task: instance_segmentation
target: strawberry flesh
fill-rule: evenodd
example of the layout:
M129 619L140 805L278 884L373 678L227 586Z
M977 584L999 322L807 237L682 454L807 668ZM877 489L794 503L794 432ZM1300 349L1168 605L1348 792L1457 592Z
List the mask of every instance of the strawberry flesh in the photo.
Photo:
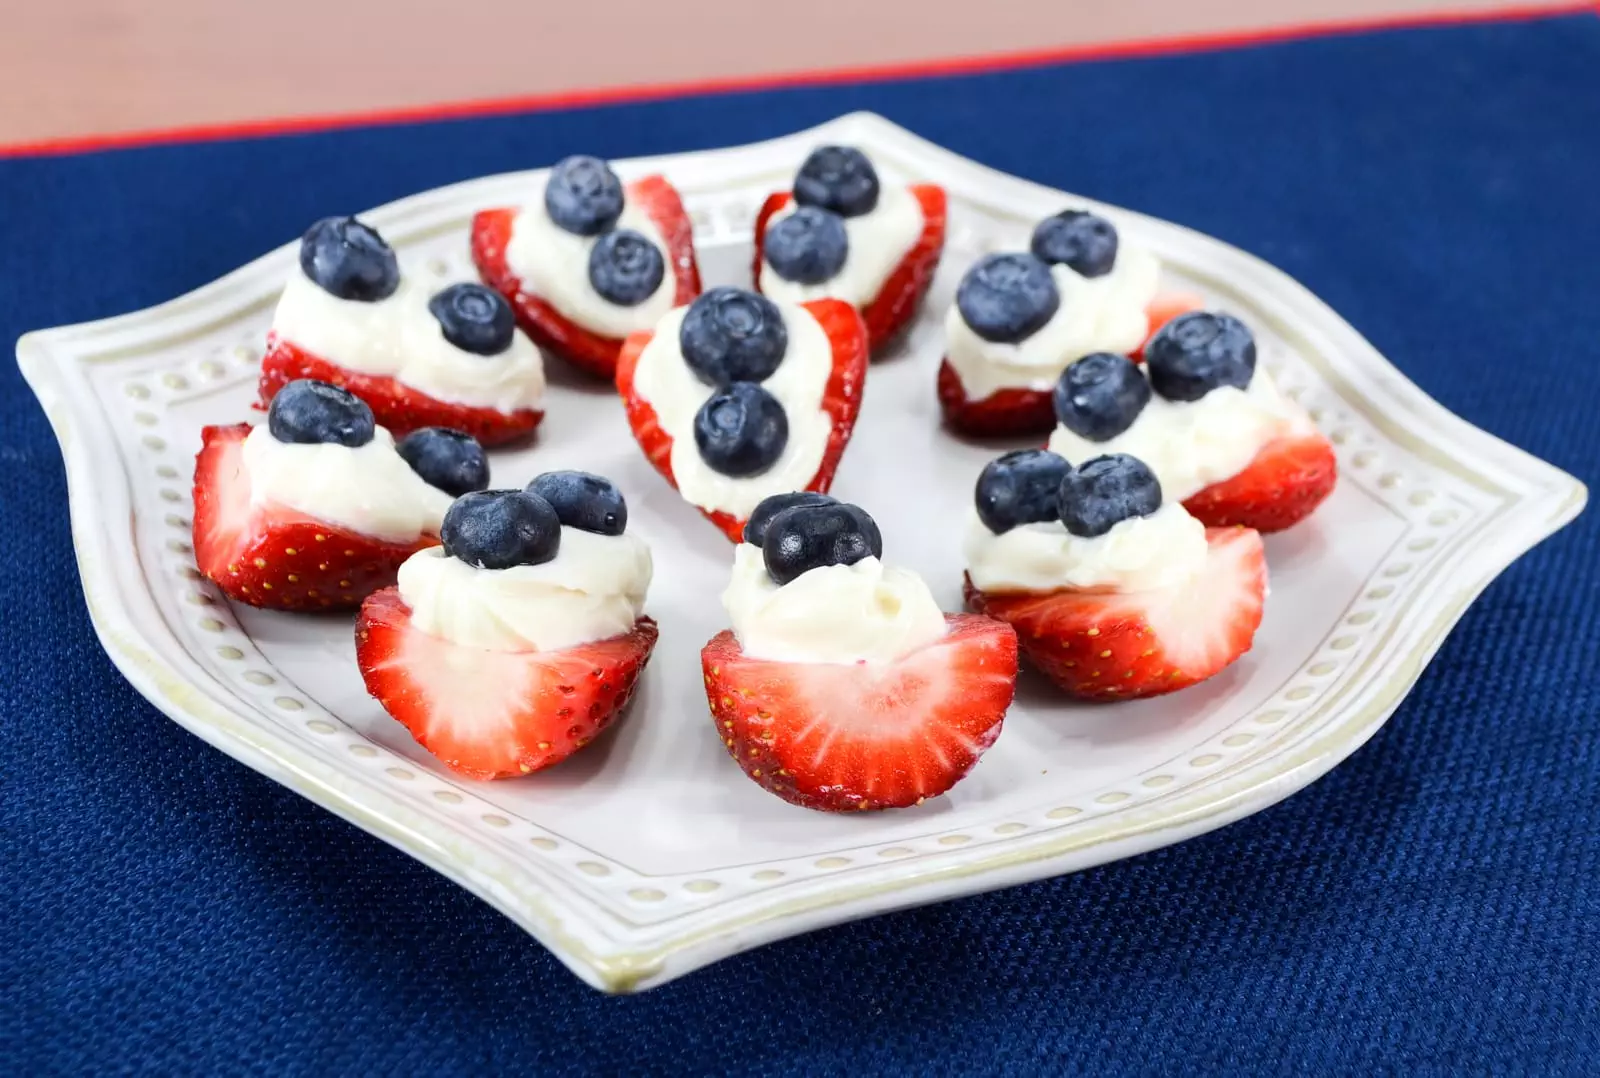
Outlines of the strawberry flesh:
M511 269L505 256L518 209L499 208L481 211L473 217L471 247L474 261L484 282L504 296L517 314L519 324L540 347L555 353L592 374L607 379L613 378L623 340L582 328L539 297L523 291L522 282ZM665 178L654 174L627 185L627 198L648 214L666 242L665 261L676 282L673 306L684 306L700 293L701 287L693 243L693 227L677 192ZM536 207L527 212L543 212Z
M353 609L370 593L394 583L399 566L415 551L439 543L435 536L424 536L410 544L385 543L274 503L252 504L250 477L243 465L242 444L251 429L250 425L208 426L202 431L203 447L197 456L194 486L193 544L198 569L232 599L253 606L290 611Z
M445 427L466 432L486 446L499 446L525 437L535 430L545 414L540 410L522 408L511 413L441 401L387 376L366 374L346 369L269 333L258 386L261 406L266 407L279 390L295 379L308 378L341 386L370 405L377 423L390 431L397 439L423 427Z
M1014 693L1019 655L1016 634L1001 622L977 615L948 615L946 636L888 665L783 663L747 658L731 631L720 633L702 651L703 671L712 715L726 748L749 777L784 800L803 807L828 811L853 811L909 806L946 792L965 776L998 736Z
M876 351L894 340L906 328L933 281L944 245L947 227L947 198L943 187L929 184L912 184L908 189L921 207L924 223L917 240L892 271L877 295L860 309L871 349ZM790 192L777 192L767 197L757 217L754 235L753 279L758 290L764 259L763 242L769 220L793 200Z
M818 470L804 489L826 494L858 417L868 361L867 338L862 320L851 305L835 299L822 299L801 304L819 323L829 339L832 352L832 370L820 405L832 418L832 427ZM671 485L677 486L671 467L672 437L661 427L654 408L636 392L635 378L639 357L654 336L649 331L630 335L617 358L616 381L633 434L650 462ZM726 512L701 510L734 544L741 541L745 521Z
M509 652L463 647L416 629L398 589L387 588L370 595L362 605L355 629L358 663L369 693L426 749L454 771L477 780L523 775L551 766L586 745L622 714L657 641L658 629L650 618L640 618L628 634L552 652Z
M959 376L948 360L943 360L938 373L937 391L945 423L953 430L973 437L999 437L1033 434L1045 434L1053 430L1056 420L1051 391L1008 387L976 401L969 399Z
M1016 630L1022 648L1036 667L1068 693L1089 699L1118 700L1158 695L1184 688L1217 674L1249 650L1262 617L1267 578L1263 546L1259 534L1245 528L1207 529L1207 566L1189 584L1151 591L1065 590L1042 593L985 593L964 582L969 607L1007 622Z
M1208 486L1184 501L1185 509L1209 527L1243 526L1268 533L1284 530L1309 516L1328 497L1337 483L1337 462L1331 443L1319 433L1310 432L1276 439L1262 448L1244 470L1224 481Z

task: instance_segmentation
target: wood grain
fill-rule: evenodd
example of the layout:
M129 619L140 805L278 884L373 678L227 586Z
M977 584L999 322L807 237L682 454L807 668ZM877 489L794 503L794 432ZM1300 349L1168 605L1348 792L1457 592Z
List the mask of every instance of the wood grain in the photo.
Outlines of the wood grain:
M285 116L337 113L580 89L759 75L1146 38L1450 10L1469 11L1543 6L1526 0L1024 0L806 0L805 4L718 3L713 0L603 0L587 3L546 0L491 0L443 5L406 5L387 0L290 0L248 5L222 0L73 0L51 3L8 2L0 39L0 143Z

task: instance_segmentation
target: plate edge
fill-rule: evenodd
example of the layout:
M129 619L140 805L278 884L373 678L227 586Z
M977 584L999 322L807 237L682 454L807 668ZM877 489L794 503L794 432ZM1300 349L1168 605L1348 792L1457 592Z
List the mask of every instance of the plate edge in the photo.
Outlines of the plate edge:
M1224 824L1288 795L1326 772L1366 741L1397 707L1467 606L1513 561L1576 516L1586 500L1586 487L1572 476L1454 415L1408 380L1361 337L1385 369L1394 372L1415 397L1410 403L1424 405L1431 420L1446 420L1461 427L1458 433L1491 442L1500 449L1516 454L1521 464L1537 466L1550 482L1540 503L1548 503L1548 516L1520 527L1501 546L1501 554L1483 558L1478 574L1449 611L1424 632L1425 652L1418 648L1413 671L1394 687L1393 700L1367 713L1377 717L1349 739L1343 751L1334 749L1315 757L1313 763L1323 764L1301 781L1288 782L1289 772L1238 791L1227 807L1197 817L1203 825L1186 834L1173 834L1173 826L1146 829L1131 838L1150 838L1147 849L1183 839ZM781 937L789 932L756 933L764 939L726 940L740 925L715 926L698 933L685 933L682 941L668 934L656 948L639 952L620 951L589 966L573 959L565 941L558 945L547 941L541 927L560 935L560 919L552 917L552 925L535 924L519 902L528 900L528 895L511 902L489 893L421 851L427 843L392 837L371 822L340 810L336 803L345 800L336 788L323 781L315 784L327 797L314 796L295 783L284 781L297 792L384 839L482 897L533 934L562 961L590 983L610 991L625 991L662 982L743 946ZM77 409L73 400L52 399L46 387L65 388L53 363L50 346L55 336L92 327L115 328L126 320L150 316L224 287L226 282L272 255L268 253L223 277L164 304L112 318L25 334L16 342L19 367L48 416L69 476L69 499L75 548L80 548L79 531L96 530L85 526L83 518L98 519L94 508L84 509L81 487L75 494L70 483L75 458L87 452L61 422L60 408ZM123 646L104 622L89 586L90 574L98 575L101 570L84 564L79 549L80 573L85 585L85 596L97 635L123 675L158 708L207 741L250 766L266 770L220 742L231 737L221 726L191 714L192 724L163 704L160 686L135 675L139 656L120 652ZM1048 191L1040 185L998 172L939 147L871 113L856 113L799 133L766 141L780 142L837 130L847 124L878 126L898 137L1013 184L1020 183ZM919 877L875 886L877 892L896 896L876 909L862 909L860 917L928 900L917 888L931 882ZM1236 256L1251 260L1289 284L1359 338L1360 334L1299 282L1263 260L1213 238L1195 232L1207 242L1225 247ZM744 927L790 921L808 910L837 905L849 900L827 895L796 910L776 910L740 921ZM1110 836L1083 844L1082 848L1102 848L1107 856L1090 864L1122 855L1112 847L1128 837ZM1043 851L1016 860L1032 863L1066 855L1062 851ZM478 181L469 180L388 204L394 206ZM962 876L991 870L989 860L960 866ZM1283 788L1258 805L1251 801L1251 795L1271 785ZM700 959L668 973L668 962L674 966L694 954ZM205 724L217 734L216 740L203 734L195 726ZM1168 222L1147 218L1167 228L1184 228ZM252 753L264 750L245 744L241 751ZM804 931L805 925L783 925L791 931ZM123 610L119 616L131 625L131 621ZM1009 885L1006 881L995 881L994 887ZM1294 775L1304 774L1302 768L1293 768ZM725 940L727 947L717 946L717 940ZM700 938L698 947L688 936ZM159 657L147 657L160 664Z

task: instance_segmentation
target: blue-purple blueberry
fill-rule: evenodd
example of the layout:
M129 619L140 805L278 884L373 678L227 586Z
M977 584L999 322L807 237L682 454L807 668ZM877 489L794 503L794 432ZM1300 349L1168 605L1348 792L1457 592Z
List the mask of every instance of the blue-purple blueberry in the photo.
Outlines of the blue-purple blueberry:
M466 563L483 569L507 569L522 565L538 565L554 559L559 551L561 535L559 519L553 507L543 498L518 490L492 490L468 493L455 501L445 515L440 534L445 553Z
M1113 454L1092 459L1067 473L1059 487L1059 516L1067 531L1076 537L1091 538L1103 535L1123 520L1152 515L1162 506L1162 494L1160 484L1152 470L1142 461L1127 454Z

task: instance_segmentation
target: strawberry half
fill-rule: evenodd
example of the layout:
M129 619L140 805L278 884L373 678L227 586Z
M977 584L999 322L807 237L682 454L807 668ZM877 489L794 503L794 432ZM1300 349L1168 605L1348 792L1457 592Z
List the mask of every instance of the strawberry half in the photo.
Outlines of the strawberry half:
M947 359L942 362L938 373L937 390L944 421L951 429L970 436L991 437L1050 433L1056 423L1051 391L1022 388L1003 388L987 397L974 401L969 399L958 374Z
M817 472L804 489L827 493L859 413L868 362L867 335L861 318L852 306L840 300L824 299L801 304L818 322L828 337L832 352L832 373L825 387L821 407L832 417L832 429ZM660 426L654 408L635 391L635 375L638 359L654 335L649 331L630 335L617 360L616 383L625 406L630 429L651 463L670 484L677 486L671 467L672 437ZM701 510L734 544L741 541L745 521L728 513Z
M916 309L931 285L944 246L947 224L947 199L943 187L929 184L912 184L907 188L921 205L925 225L917 240L891 273L876 297L860 308L871 348L876 350L897 337L909 324ZM764 237L770 218L793 200L790 192L776 192L766 199L756 219L754 238L753 281L757 291L764 259L763 248Z
M486 446L502 445L525 437L535 430L543 418L543 410L521 409L508 414L494 409L441 401L390 377L354 372L306 351L269 333L258 386L261 407L266 407L279 390L295 379L307 378L339 385L369 404L377 423L390 431L398 439L420 428L438 426L464 431Z
M471 234L472 255L483 281L508 299L522 327L539 346L561 356L590 373L608 379L612 379L623 340L596 333L577 325L539 297L523 291L521 280L511 271L505 256L518 208L498 208L481 211L474 216ZM684 306L700 293L701 287L693 243L693 226L675 189L663 176L649 175L626 186L626 198L646 211L667 243L666 262L676 281L674 306Z
M1016 387L1003 388L984 398L974 401L969 398L958 374L946 358L938 372L937 391L945 424L955 431L974 437L1002 437L1049 433L1056 423L1051 391ZM1145 310L1149 326L1145 342L1170 320L1189 311L1203 309L1204 298L1188 293L1168 293L1157 296ZM1144 343L1130 357L1136 362L1142 362Z
M1188 585L1149 591L1063 590L1045 593L983 593L965 579L966 600L972 609L1006 621L1017 631L1021 646L1035 666L1070 694L1091 699L1116 700L1158 695L1184 688L1215 675L1249 650L1262 617L1267 578L1263 546L1259 533L1243 528L1207 529L1208 555L1206 568Z
M353 609L370 593L393 584L400 564L417 550L438 544L437 537L425 536L410 545L378 541L274 503L252 505L250 479L242 460L242 444L252 427L242 424L205 427L202 432L203 448L197 456L194 484L193 545L198 569L232 599L253 606L290 611Z
M1308 517L1334 489L1337 479L1337 463L1332 444L1318 432L1309 432L1277 438L1262 448L1243 471L1226 480L1207 487L1183 501L1187 511L1209 527L1242 526L1269 533L1285 529Z
M977 615L947 615L948 635L888 665L782 663L746 658L731 630L720 633L702 651L703 670L712 714L728 752L754 781L794 805L828 811L850 811L909 806L946 792L965 775L997 738L1014 693L1018 662L1017 635L1003 623Z
M369 596L361 607L355 630L358 663L369 693L428 750L452 770L478 780L527 774L553 765L589 743L623 712L657 641L658 629L651 618L639 618L630 633L557 651L506 652L463 647L415 629L398 588L386 588Z

